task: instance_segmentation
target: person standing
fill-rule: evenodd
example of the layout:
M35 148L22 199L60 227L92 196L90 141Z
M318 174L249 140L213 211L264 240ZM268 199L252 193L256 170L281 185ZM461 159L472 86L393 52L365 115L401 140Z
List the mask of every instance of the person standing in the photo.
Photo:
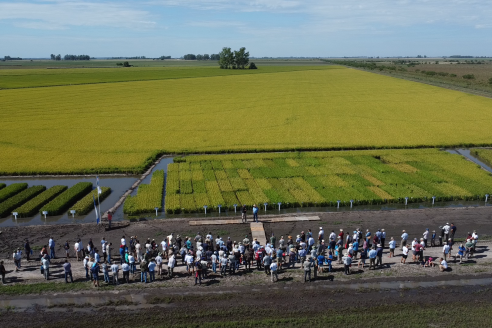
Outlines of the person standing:
M376 268L375 265L377 263L375 263L377 255L377 252L374 246L373 246L369 252L369 256L370 264L369 269L370 271L372 267L374 269Z
M72 274L71 265L68 261L68 259L65 259L65 263L63 264L64 270L65 282L68 283L68 278L69 276L72 284L73 282L73 278Z
M443 256L445 260L449 255L450 253L450 247L449 243L446 243L443 247Z
M407 260L409 250L407 246L405 244L402 248L402 256L401 263L406 264L406 258Z
M115 285L119 284L118 277L119 269L119 265L115 262L117 261L113 261L111 267L111 269L113 277L113 284Z
M143 282L147 283L147 279L148 265L144 258L140 263L141 277L141 282Z
M49 272L50 262L48 257L49 256L45 254L42 259L41 262L44 273L44 276L46 280L49 280Z
M265 273L268 275L270 274L270 266L272 263L272 259L270 254L266 254L263 259L263 264Z
M32 252L32 250L30 246L30 244L28 240L29 239L26 239L24 247L25 248L26 256L27 261L30 261L30 256Z
M66 253L66 258L67 260L70 256L69 255L70 246L68 240L67 240L63 247Z
M454 240L454 238L457 228L454 224L455 223L451 223L450 230L450 238Z
M103 277L104 281L108 284L110 283L109 273L108 270L109 270L108 266L106 262L103 262L101 266L102 274L103 272Z
M382 259L383 253L383 249L382 244L378 244L377 247L377 258L376 265L380 267L380 269L383 265Z
M129 284L129 280L130 266L128 263L123 263L122 266L123 280L128 284Z
M2 284L6 284L5 276L6 274L6 270L4 265L4 261L0 261L0 272Z
M91 268L91 272L93 277L94 287L100 287L99 283L99 279L100 267L98 262L94 261L94 262Z
M311 258L308 258L303 264L305 274L304 275L304 282L308 281L311 282L311 270L313 266L313 262Z
M324 238L324 231L322 227L319 228L318 237L318 243L321 244L321 243Z
M50 237L49 241L49 245L48 243L50 250L50 258L53 259L55 258L55 242L53 238L54 237Z
M442 229L444 230L444 235L445 239L443 240L448 241L449 239L449 237L451 228L449 224L450 223L446 223L446 225L444 225Z
M21 267L21 260L22 256L20 250L20 248L16 249L18 250L14 250L13 255L12 255L15 266L15 270L17 273Z
M253 206L253 217L255 222L258 223L258 208L255 203Z
M395 256L394 253L396 246L396 242L392 236L391 239L389 243L389 256L390 258Z
M197 285L199 283L201 286L202 276L202 266L200 258L197 257L197 258L194 264L195 268L196 268L195 273L195 285Z
M113 216L111 211L108 211L107 217L108 219L108 229L111 230L112 219L112 215Z
M383 250L385 247L386 233L385 229L381 229L381 243Z
M89 280L90 280L89 272L88 261L89 263L89 258L90 257L86 256L83 261L83 266L85 270L86 275L86 279Z
M346 254L343 258L344 269L345 275L349 275L350 273L350 268L352 261L352 256L351 258L350 254Z
M168 262L168 274L169 278L171 278L173 277L173 273L176 262L175 255L173 254L170 255Z
M271 274L271 279L272 283L278 281L278 274L277 270L278 266L276 262L272 262L270 266Z
M403 251L403 247L406 246L408 237L408 232L407 234L405 230L402 231L401 240L401 245L400 245Z
M163 262L162 262L163 260L161 256L163 254L159 253L158 252L158 256L155 258L155 262L158 270L158 274L161 278L162 274L162 268Z
M276 240L276 238L273 232L272 233L272 234L270 238L270 243L273 248L275 248Z
M427 228L425 232L424 230L423 236L424 246L427 247L427 244L429 236L429 229Z
M247 210L246 205L243 204L241 211L242 217L242 221L243 223L247 223Z
M150 281L151 282L155 281L155 271L156 263L154 258L152 258L149 263L148 266L149 275Z

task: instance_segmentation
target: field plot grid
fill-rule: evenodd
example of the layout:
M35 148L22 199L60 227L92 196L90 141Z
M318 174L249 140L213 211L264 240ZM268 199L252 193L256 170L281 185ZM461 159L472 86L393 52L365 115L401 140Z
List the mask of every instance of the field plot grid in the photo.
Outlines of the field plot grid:
M388 202L404 202L407 196L409 202L420 202L429 200L434 196L437 201L456 199L470 200L484 198L485 194L492 192L492 176L461 156L434 149L382 150L360 151L265 153L224 155L204 155L175 158L175 163L168 165L165 207L166 213L195 212L203 212L206 204L209 211L216 209L219 204L223 208L233 209L234 204L250 206L256 204L262 209L267 202L269 208L276 208L281 202L283 207L324 206L336 206L339 200L341 206L349 205L351 200L356 204L380 204Z

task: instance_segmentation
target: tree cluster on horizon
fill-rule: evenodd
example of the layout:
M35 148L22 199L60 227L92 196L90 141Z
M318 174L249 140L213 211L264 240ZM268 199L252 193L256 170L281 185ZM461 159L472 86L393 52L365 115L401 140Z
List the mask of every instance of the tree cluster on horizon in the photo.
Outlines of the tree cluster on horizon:
M241 47L237 52L236 50L232 51L230 47L224 47L219 54L220 58L219 61L219 65L221 69L230 69L228 68L237 69L244 69L249 63L249 52L246 52L246 47Z

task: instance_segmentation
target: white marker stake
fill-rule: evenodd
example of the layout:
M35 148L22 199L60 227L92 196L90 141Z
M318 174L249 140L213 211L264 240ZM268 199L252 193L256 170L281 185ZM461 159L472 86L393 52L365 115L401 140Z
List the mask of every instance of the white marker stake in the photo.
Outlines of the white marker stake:
M408 197L405 197L405 206L407 206L408 201Z
M42 215L43 213L45 220L48 213L47 211L43 211L42 213Z
M489 194L486 194L485 197L485 202L489 201L488 200Z
M156 216L158 216L158 209L160 208L156 207L155 206Z
M283 203L279 202L278 204L278 208L279 212L281 208L281 204Z
M354 207L353 206L353 200L350 200L350 208Z
M436 204L435 203L435 198L437 197L433 196L432 199L432 205Z
M268 203L264 203L264 208L266 213L266 211Z
M71 212L73 219L74 217L75 212L76 214L76 210L70 210L70 214Z
M337 201L337 209L339 209L340 203L342 201L338 200Z
M204 205L206 206L203 206L205 210L205 216L207 213L207 207L209 206Z
M232 205L234 206L235 212L236 214L237 212L237 204Z
M12 212L12 216L13 214L15 218L15 220L17 220L18 212Z
M219 211L219 215L221 213L221 209L222 205L220 204L218 205Z

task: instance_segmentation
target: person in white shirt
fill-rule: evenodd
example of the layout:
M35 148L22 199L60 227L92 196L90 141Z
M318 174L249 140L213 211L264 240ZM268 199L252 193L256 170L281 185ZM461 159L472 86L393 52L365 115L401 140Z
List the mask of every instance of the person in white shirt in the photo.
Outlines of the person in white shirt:
M440 259L440 270L441 272L446 271L447 271L448 267L448 265L445 259L441 258Z
M112 266L111 264L111 269L113 276L113 284L117 285L118 283L119 285L118 278L119 266L114 260Z
M194 260L193 256L189 253L185 256L185 261L187 265L187 270L189 274L190 275L195 272L193 263L194 261Z
M423 232L424 247L427 247L427 241L429 237L429 231L428 227L424 233Z
M173 253L169 258L168 263L168 274L169 278L172 278L173 274L173 271L176 263L175 256Z
M158 270L156 271L158 271L158 275L161 276L162 276L162 259L161 255L163 254L159 253L158 256L155 257L155 262L157 266Z
M277 273L278 266L276 262L277 261L272 261L271 265L270 263L271 277L271 281L273 282L278 281L278 271Z
M135 257L133 255L129 254L128 257L128 262L130 267L130 271L133 275L134 273L135 275L136 269Z
M444 225L442 229L444 230L445 237L445 241L447 241L449 238L450 228L451 228L449 224L450 223L446 223L445 227Z
M121 239L121 245L127 246L126 245L126 240L124 235Z
M137 242L135 246L136 258L136 262L141 262L142 258L141 253L141 245L137 239Z
M320 230L318 234L318 239L320 243L324 238L324 231L322 227L320 227Z
M162 251L163 258L167 258L167 251L168 247L167 240L163 240L161 243Z
M474 230L472 234L472 241L474 245L473 248L474 252L475 251L476 245L478 241L479 236L478 235L476 232L476 230Z
M332 231L329 236L329 239L332 240L332 239L335 240L336 238L336 233L335 235L334 231Z
M128 263L124 262L122 265L123 279L126 283L129 283L129 281L130 267Z
M74 251L76 255L77 259L77 261L80 261L80 246L79 242L75 242L74 247Z
M13 253L13 258L15 265L15 271L17 272L21 268L21 264L22 254L19 247L16 252L15 250Z
M401 263L405 264L406 262L406 258L407 260L409 250L407 246L405 244L402 249L402 254L403 252L402 256Z
M446 243L443 247L443 254L445 260L447 256L450 256L450 246L447 244Z

